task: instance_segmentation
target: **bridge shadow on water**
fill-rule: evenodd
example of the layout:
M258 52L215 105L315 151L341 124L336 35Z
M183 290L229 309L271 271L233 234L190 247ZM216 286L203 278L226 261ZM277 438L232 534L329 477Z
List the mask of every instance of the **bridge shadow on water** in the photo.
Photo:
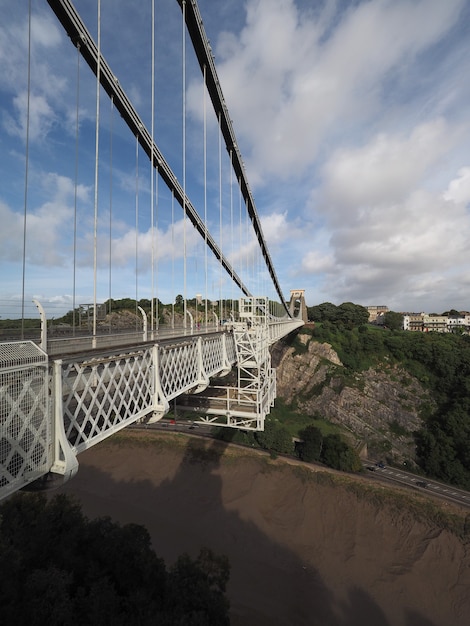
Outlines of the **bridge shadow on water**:
M80 468L76 477L59 490L75 496L82 502L84 512L88 517L109 516L121 523L133 522L144 525L150 532L156 553L170 565L183 551L195 557L203 545L220 554L226 554L230 560L231 572L228 593L231 605L231 622L233 626L379 626L437 626L416 612L397 607L397 620L390 621L368 592L351 582L349 589L329 589L319 572L292 550L267 536L260 527L261 514L247 484L242 479L248 475L232 456L220 463L228 443L189 437L181 459L181 448L168 455L169 448L160 446L157 433L154 446L147 442L129 446L108 444L91 449L79 456ZM247 456L237 460L239 464L251 463ZM241 496L245 504L237 511L237 501ZM230 473L230 494L224 484ZM237 474L242 482L237 485Z

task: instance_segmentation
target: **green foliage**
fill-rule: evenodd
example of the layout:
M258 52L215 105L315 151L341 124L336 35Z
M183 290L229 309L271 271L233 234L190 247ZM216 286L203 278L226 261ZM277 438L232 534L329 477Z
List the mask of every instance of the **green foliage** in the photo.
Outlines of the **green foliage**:
M259 447L258 442L253 432L239 429L220 427L214 427L212 431L214 438L223 441L253 447Z
M388 328L392 330L403 330L403 314L392 311L387 311L384 316L384 325Z
M327 302L316 306L310 307L307 310L309 319L316 322L329 322L338 327L351 329L367 323L369 318L369 313L365 307L349 302L344 303L338 306L333 305L332 303Z
M36 329L40 328L41 323L39 318L26 318L22 321L21 319L10 319L6 318L4 319L0 319L0 331L3 330L21 329L22 327L25 329Z
M46 624L57 626L99 624L108 625L148 625L159 624L164 626L193 624L210 625L228 624L228 601L224 595L229 575L229 565L226 558L217 556L203 548L195 561L184 554L169 571L152 550L150 536L144 527L133 524L121 526L106 518L89 521L83 515L79 506L62 494L48 502L42 494L16 494L0 507L0 600L2 608L2 622L16 624Z
M361 471L362 467L360 460L355 450L344 441L335 433L324 438L321 456L321 460L330 467L343 471L352 471L354 472Z
M312 462L319 461L321 456L323 441L323 436L321 432L317 427L310 425L300 432L299 435L302 440L298 445L296 449L298 455L300 459L306 462Z
M392 434L399 437L403 437L409 435L409 433L406 428L401 425L398 421L395 420L391 422L389 427Z
M355 372L364 370L374 365L383 357L387 350L384 345L384 331L378 329L370 326L366 326L362 324L356 328L350 329L345 329L344 326L337 326L329 322L324 322L315 326L314 333L314 338L319 341L328 343L332 345L346 369Z
M329 434L324 436L319 429L312 425L306 428L299 433L302 440L296 447L296 452L300 459L306 462L311 462L320 461L328 466L342 471L357 472L362 471L362 465L358 456L354 449L342 439L340 435L336 433Z
M428 475L437 477L447 482L459 485L470 490L470 400L468 399L452 402L446 406L440 407L427 421L426 426L416 434L417 453L422 467Z
M428 405L422 407L421 416L426 422L416 435L417 453L419 465L429 475L454 484L470 487L470 459L467 451L470 447L470 337L466 335L410 332L399 330L384 330L371 326L345 329L326 321L315 326L314 339L332 344L344 365L343 376L345 383L354 384L354 373L377 365L387 359L388 364L398 363L431 392L438 407L437 411L431 412ZM406 434L397 431L397 426L392 424L390 430L397 435Z
M268 418L265 422L264 431L257 432L255 435L257 441L261 448L274 452L282 454L291 454L293 451L293 443L292 438L287 428Z

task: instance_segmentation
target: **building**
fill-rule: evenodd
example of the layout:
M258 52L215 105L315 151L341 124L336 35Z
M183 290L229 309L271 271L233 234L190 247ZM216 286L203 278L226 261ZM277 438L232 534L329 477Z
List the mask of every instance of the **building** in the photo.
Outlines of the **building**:
M387 306L367 306L368 314L369 312L369 316L368 323L383 324L384 316L389 310Z
M469 333L470 329L470 314L463 314L459 316L433 315L422 313L406 313L404 316L404 330L423 332L437 332L444 333L449 332L453 333L458 332L462 332Z
M415 331L423 332L424 328L424 313L404 313L403 324L404 330Z

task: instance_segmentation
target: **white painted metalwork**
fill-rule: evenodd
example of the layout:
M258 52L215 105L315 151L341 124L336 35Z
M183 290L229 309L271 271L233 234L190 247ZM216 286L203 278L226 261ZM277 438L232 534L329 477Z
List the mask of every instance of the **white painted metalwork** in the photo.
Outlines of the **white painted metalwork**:
M208 337L199 337L189 340L181 340L171 345L156 345L118 354L91 358L78 362L61 363L60 380L64 429L66 438L75 454L79 453L134 422L145 419L151 422L159 420L168 410L170 401L185 392L200 392L208 386L210 377L228 372L234 361L229 362L228 353L236 354L234 348L227 349L227 345L233 344L233 337L227 333Z
M52 451L52 431L49 407L49 379L47 354L31 341L0 344L0 499L25 486L46 473L53 462Z
M97 77L94 238L97 225L99 96L102 86L136 139L136 156L139 144L150 158L152 171L158 166L159 175L216 258L246 298L240 299L239 320L233 320L229 327L221 325L214 313L216 334L194 334L194 321L187 309L185 288L182 338L163 339L161 327L154 334L153 317L149 342L146 316L142 309L143 327L130 334L101 334L97 321L96 276L94 278L92 337L76 337L75 324L72 337L53 341L40 305L42 327L41 340L42 350L31 342L0 343L0 498L51 472L66 480L77 471L79 453L138 420L158 421L168 410L170 401L185 393L197 394L206 401L208 397L202 395L213 377L224 375L237 363L237 385L218 389L222 392L206 404L206 420L232 427L262 430L276 394L275 372L271 366L269 345L303 324L300 320L274 318L270 315L268 298L254 298L208 230L206 216L202 219L186 194L184 175L181 185L149 132L101 54L100 37L100 1L98 5L98 41L97 45L70 0L47 0L72 41ZM219 147L223 136L243 198L270 276L283 308L289 314L267 247L231 122L217 76L212 55L195 0L186 6L186 0L178 0L191 38L220 127ZM94 250L94 270L96 274L96 240ZM187 332L187 315L191 321Z
M268 340L270 345L274 344L275 342L300 328L305 323L300 319L286 318L280 319L270 319L268 329L269 336Z
M224 387L219 386L210 388L209 393L202 398L198 397L185 398L181 408L198 412L200 416L197 421L219 426L234 427L246 430L263 430L265 419L273 406L276 395L276 378L275 371L271 366L269 347L271 343L270 332L269 302L267 298L247 297L239 300L240 322L232 322L232 334L236 351L237 385ZM284 326L284 336L300 325L294 322L286 324L278 322L278 332Z
M275 370L271 366L269 347L281 334L287 334L303 323L291 320L274 321L270 318L267 298L241 298L240 303L240 321L231 323L230 331L168 339L159 343L109 350L90 350L85 356L71 355L67 358L54 360L50 367L48 355L31 341L0 343L0 499L51 472L66 481L79 469L76 455L138 420L157 421L169 410L170 401L190 392L199 411L204 404L202 422L253 430L263 430L265 418L273 405L276 394ZM237 363L237 386L210 388L211 396L204 394L212 378L227 375ZM135 340L142 342L142 334L138 333Z

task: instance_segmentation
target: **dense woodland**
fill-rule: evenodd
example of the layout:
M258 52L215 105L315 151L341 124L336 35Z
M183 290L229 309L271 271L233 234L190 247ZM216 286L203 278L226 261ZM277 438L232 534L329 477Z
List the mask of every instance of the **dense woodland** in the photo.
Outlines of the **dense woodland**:
M82 513L80 506L64 495L59 495L49 501L41 494L25 494L14 495L0 506L0 600L2 623L58 626L101 625L124 626L157 624L161 626L222 626L229 623L229 604L224 592L230 575L227 557L214 555L209 549L202 549L195 560L184 554L169 569L152 549L149 534L145 528L135 524L119 525L106 518L88 520Z
M424 425L415 435L419 463L427 475L470 489L470 336L460 334L422 333L405 331L396 329L397 314L390 315L386 321L387 327L382 328L367 324L367 309L348 302L337 307L329 302L309 309L309 317L316 322L312 335L319 341L330 343L347 369L352 372L362 371L385 360L399 363L426 388L431 390L438 407L436 411L423 415Z

